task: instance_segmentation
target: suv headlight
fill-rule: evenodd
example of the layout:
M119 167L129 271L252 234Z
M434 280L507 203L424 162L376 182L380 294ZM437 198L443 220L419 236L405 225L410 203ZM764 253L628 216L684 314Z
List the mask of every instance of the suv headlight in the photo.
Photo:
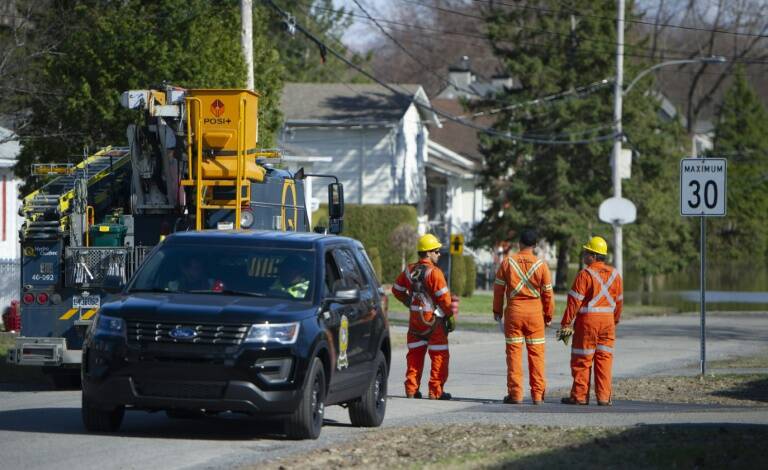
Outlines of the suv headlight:
M112 317L102 314L98 314L96 318L94 335L100 335L115 336L126 337L126 324L123 318Z
M245 339L245 343L263 343L276 342L280 344L291 344L295 343L298 337L299 327L299 322L294 322L290 323L270 324L269 323L259 324L253 324L250 328Z

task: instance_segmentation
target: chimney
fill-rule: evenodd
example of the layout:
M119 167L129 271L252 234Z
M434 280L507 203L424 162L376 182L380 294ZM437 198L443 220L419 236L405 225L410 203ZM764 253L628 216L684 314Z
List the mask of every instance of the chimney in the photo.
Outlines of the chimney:
M464 89L468 88L470 84L474 82L475 78L471 71L470 64L470 60L468 56L462 56L458 63L449 67L449 81L455 88ZM466 94L459 90L459 94Z
M500 91L504 89L512 89L514 85L513 78L507 75L496 75L491 78L491 83L495 91Z

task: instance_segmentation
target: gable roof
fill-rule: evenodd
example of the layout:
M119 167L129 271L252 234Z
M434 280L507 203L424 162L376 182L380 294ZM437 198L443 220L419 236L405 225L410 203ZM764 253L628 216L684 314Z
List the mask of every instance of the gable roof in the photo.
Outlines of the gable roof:
M430 139L451 150L478 163L484 161L479 149L480 141L479 137L480 131L450 120L441 119L442 127L430 127ZM454 116L467 116L471 113L466 111L461 103L454 99L434 99L431 103L435 109ZM475 118L465 117L466 120L483 127L491 127L496 119L492 116L485 115Z
M286 83L282 91L280 107L287 124L326 124L349 125L395 123L401 119L413 102L429 105L429 101L421 86L416 84L392 84L393 88L403 90L403 94L396 94L379 84L311 83ZM424 119L433 119L432 113L427 113Z

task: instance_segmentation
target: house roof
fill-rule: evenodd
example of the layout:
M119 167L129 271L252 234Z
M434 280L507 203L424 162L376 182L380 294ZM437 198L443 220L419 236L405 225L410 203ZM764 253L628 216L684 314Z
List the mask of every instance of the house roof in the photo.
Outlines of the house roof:
M5 168L12 167L16 164L17 156L20 150L20 145L18 140L11 140L14 136L12 131L3 127L0 127L0 168Z
M441 118L442 128L434 126L430 128L430 139L451 150L478 163L482 162L483 158L479 150L479 131L467 126ZM469 114L459 101L451 99L434 99L431 103L434 108L454 116L465 116ZM492 116L482 116L474 118L467 117L464 119L486 128L492 126L495 120Z
M316 122L318 124L325 122L356 124L398 122L414 101L429 105L429 102L421 86L416 84L391 84L394 89L403 90L403 94L397 94L378 84L312 83L287 83L283 89L280 106L287 124Z

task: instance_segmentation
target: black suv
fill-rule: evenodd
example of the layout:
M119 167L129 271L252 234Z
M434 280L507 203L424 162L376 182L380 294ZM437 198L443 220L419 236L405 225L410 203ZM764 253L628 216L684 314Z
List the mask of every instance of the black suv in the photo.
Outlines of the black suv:
M82 418L88 431L117 431L127 409L155 411L163 410L171 417L192 417L229 411L285 419L287 435L292 438L317 438L321 431L325 405L347 404L352 425L372 427L380 425L385 415L387 382L391 354L388 322L382 300L383 295L363 246L354 239L309 233L206 231L173 234L154 250L116 300L103 305L88 330L83 349L82 374Z

